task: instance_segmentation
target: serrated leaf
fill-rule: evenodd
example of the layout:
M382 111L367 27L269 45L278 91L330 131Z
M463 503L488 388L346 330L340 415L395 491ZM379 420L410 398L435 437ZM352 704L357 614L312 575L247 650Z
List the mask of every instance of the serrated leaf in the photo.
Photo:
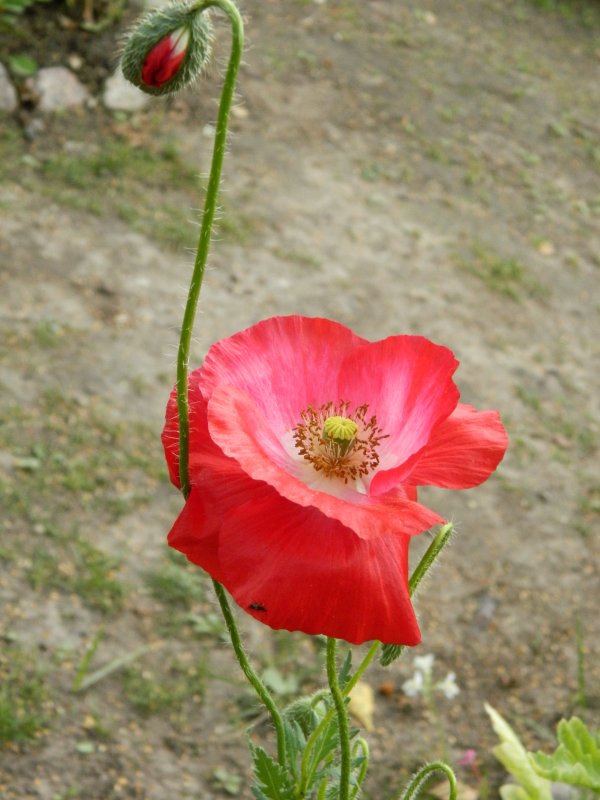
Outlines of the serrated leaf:
M339 800L339 786L335 785L331 785L333 786L328 787L325 794L325 800Z
M600 791L600 736L593 734L579 718L574 717L570 720L561 720L558 725L557 734L559 745L553 754L548 755L542 752L530 754L530 759L537 774L548 780L574 785Z
M334 794L335 800L339 800L339 784L341 776L341 768L339 764L329 766L328 770L324 771L320 779L327 777L332 784L330 788L335 790L336 794ZM359 787L356 774L351 774L349 782L351 789L358 789ZM325 797L328 797L327 793Z
M503 786L500 791L503 800L552 800L550 782L537 774L529 760L529 755L513 730L497 711L485 703L485 709L490 717L494 730L501 741L492 751L496 757L517 781L519 787Z
M306 743L306 739L298 722L294 720L286 719L285 716L283 720L284 728L284 732L286 743L287 761L292 771L295 779L298 775L297 762L299 755L303 753Z
M317 741L311 752L308 767L308 775L318 774L320 777L323 773L323 768L318 770L319 765L329 757L336 749L338 745L338 731L337 720L332 719L327 726Z
M293 673L285 676L275 667L269 667L264 670L262 677L265 684L274 692L279 695L283 695L294 694L298 689L298 679Z
M9 57L8 61L9 69L14 76L22 78L29 77L37 72L38 68L38 65L34 58L26 54L18 54Z
M253 792L257 800L294 800L295 791L291 777L286 769L268 755L265 750L258 746L252 748L255 776L257 783L253 788Z

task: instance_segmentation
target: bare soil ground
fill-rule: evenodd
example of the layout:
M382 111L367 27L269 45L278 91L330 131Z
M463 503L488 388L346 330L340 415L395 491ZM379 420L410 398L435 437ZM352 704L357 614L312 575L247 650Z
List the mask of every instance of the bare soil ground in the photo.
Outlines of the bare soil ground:
M406 699L399 687L412 673L412 656L367 675L377 694L367 798L390 799L405 777L430 754L443 750L455 763L469 747L477 750L477 764L459 775L480 797L495 797L503 775L488 750L495 741L482 705L487 700L514 724L529 746L549 747L557 719L574 711L597 725L600 693L599 551L600 321L600 10L597 4L565 5L508 0L325 0L244 0L248 42L225 173L222 214L201 302L193 362L198 365L210 343L268 315L290 313L330 316L372 340L399 332L420 333L453 349L462 363L457 376L464 402L502 411L512 443L500 470L485 486L467 493L428 491L423 498L458 524L458 536L416 601L425 641L415 653L435 653L440 676L454 669L462 693L438 708L443 741L421 703ZM166 550L164 539L181 502L166 480L158 435L174 372L175 349L201 198L198 176L208 170L213 120L229 33L219 24L213 69L191 92L136 115L111 115L100 107L48 118L30 142L21 133L36 111L4 119L0 143L0 287L0 493L2 500L0 662L0 795L7 800L91 800L250 797L243 727L254 720L256 737L272 742L270 730L233 666L207 579ZM276 634L241 618L249 649L262 670L271 667L282 698L319 685L320 644L298 635ZM81 77L96 91L114 61L118 31L100 35L38 37L38 62L65 62L71 50L90 56ZM82 681L129 653L134 658L82 690ZM23 24L30 29L53 10L41 6Z

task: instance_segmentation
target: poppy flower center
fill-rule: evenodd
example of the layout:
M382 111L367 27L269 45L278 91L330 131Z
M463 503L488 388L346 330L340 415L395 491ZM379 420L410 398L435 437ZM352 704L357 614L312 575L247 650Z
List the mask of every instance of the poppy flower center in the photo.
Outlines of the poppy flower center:
M301 420L294 428L292 434L296 450L305 460L309 461L315 470L322 473L327 477L342 478L345 484L367 475L379 465L378 447L381 440L387 437L378 426L376 416L367 417L368 404L359 405L352 414L348 414L349 402L340 401L336 404L329 402L316 409L310 406L300 413Z

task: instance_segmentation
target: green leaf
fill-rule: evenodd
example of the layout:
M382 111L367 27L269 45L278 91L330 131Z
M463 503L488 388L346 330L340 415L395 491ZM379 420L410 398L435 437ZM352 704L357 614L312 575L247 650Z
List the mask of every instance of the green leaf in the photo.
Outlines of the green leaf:
M295 800L295 788L292 780L287 770L274 760L260 747L252 747L256 783L253 789L254 796L259 800Z
M8 62L9 70L14 76L24 78L29 77L37 72L38 68L37 62L30 56L26 54L17 54L19 55L10 56Z
M238 796L242 787L242 777L235 773L233 773L222 767L218 767L213 774L213 779L218 788L223 789L229 796Z
M292 673L285 676L275 667L269 667L264 670L262 677L263 682L274 692L279 695L295 694L298 690L299 686L298 678Z
M287 755L287 761L295 780L298 776L297 761L299 756L303 753L306 743L306 739L298 721L287 719L284 717L283 721Z
M530 755L530 759L537 774L551 781L565 783L588 788L600 793L600 733L593 734L579 718L574 717L570 720L561 720L558 725L557 734L559 745L555 751L550 755L539 752Z
M308 768L308 774L315 777L312 779L319 780L323 775L323 769L317 771L320 764L328 759L328 758L337 748L339 739L338 730L337 719L332 718L315 745L311 753Z
M530 800L531 796L525 789L515 784L506 784L499 789L501 800Z
M500 790L502 800L552 800L550 782L537 774L529 759L529 755L513 730L497 711L485 703L485 709L491 719L493 728L502 743L494 748L493 752L496 757L516 780L519 786L504 785Z

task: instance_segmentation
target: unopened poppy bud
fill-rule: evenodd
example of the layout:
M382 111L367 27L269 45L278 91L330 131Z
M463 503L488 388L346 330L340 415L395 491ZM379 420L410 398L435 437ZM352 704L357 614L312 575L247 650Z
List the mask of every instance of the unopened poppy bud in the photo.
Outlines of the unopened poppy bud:
M162 39L147 55L142 67L141 77L144 85L158 88L171 79L179 69L184 60L190 37L188 28L180 28Z
M131 82L147 93L157 95L176 92L195 79L209 57L211 37L210 23L206 12L199 12L184 3L178 3L151 13L142 20L129 36L122 55L121 66L124 76Z

